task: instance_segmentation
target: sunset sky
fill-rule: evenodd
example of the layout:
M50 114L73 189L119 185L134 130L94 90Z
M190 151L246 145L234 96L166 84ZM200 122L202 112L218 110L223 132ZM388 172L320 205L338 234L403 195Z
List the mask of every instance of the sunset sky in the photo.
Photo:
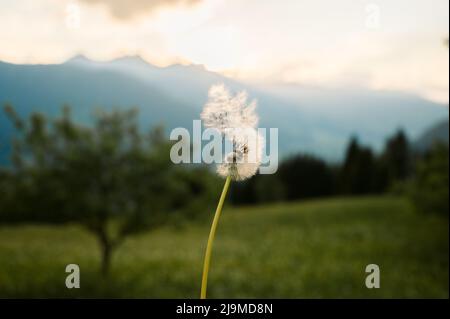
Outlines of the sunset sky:
M409 92L439 102L448 103L449 53L445 41L448 37L449 0L302 0L105 0L0 0L0 60L15 63L59 63L76 54L83 54L92 59L106 60L125 55L140 55L149 62L159 66L164 66L175 63L187 63L203 64L207 69L240 79L256 82L284 82L323 86L359 86Z

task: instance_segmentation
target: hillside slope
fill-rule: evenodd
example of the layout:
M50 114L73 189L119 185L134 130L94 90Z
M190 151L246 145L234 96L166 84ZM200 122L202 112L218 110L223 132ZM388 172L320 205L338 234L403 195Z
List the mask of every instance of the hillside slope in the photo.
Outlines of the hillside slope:
M449 120L444 120L425 131L415 142L413 146L417 150L421 152L429 150L435 143L442 143L448 145L449 143Z

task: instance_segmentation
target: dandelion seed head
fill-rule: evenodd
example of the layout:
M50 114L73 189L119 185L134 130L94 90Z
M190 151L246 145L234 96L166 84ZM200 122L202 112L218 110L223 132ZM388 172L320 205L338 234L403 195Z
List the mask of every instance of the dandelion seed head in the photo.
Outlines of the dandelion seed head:
M254 129L247 129L243 135L243 130L239 130L240 134L236 134L236 130L233 130L233 135L236 139L233 140L233 151L227 154L221 164L217 168L217 172L221 177L231 176L233 180L240 181L247 179L256 174L261 163L262 151L264 143L264 140L260 134ZM227 134L231 134L229 130Z
M223 84L214 85L210 88L207 101L201 114L201 118L205 127L217 129L219 132L224 133L224 130L228 128L237 128L256 127L258 123L258 118L255 111L256 107L256 102L254 101L248 103L248 97L247 93L243 91L233 96Z
M248 96L245 90L233 96L228 89L222 84L211 86L208 95L208 100L201 114L201 118L205 127L216 129L221 133L223 138L232 142L233 150L225 156L221 164L216 168L219 175L224 177L231 176L233 180L239 181L247 179L256 174L261 163L262 151L264 141L262 137L256 129L258 122L258 117L256 113L256 101L248 102Z

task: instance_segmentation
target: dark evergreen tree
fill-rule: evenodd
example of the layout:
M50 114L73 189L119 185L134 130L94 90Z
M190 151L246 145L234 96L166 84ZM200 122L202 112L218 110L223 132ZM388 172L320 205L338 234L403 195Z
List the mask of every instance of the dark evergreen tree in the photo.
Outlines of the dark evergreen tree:
M376 162L372 151L368 148L360 146L358 141L354 136L350 141L346 154L344 162L339 174L339 192L345 194L365 194L373 192L375 186Z
M384 152L383 151L382 160L387 170L387 174L389 182L398 181L403 181L410 177L412 167L411 158L410 148L408 140L405 134L402 130L399 130L394 136L387 140Z

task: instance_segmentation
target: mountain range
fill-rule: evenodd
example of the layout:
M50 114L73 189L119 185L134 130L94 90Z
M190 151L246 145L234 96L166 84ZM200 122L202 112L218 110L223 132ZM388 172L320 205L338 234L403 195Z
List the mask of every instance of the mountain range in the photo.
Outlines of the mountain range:
M209 86L222 82L234 91L247 90L250 96L257 99L260 118L260 127L279 127L279 148L282 156L301 151L317 155L331 161L340 161L351 136L357 136L361 142L377 150L381 149L387 137L402 128L412 140L419 139L422 133L437 123L448 120L448 105L442 105L412 94L390 91L380 91L359 87L329 88L287 84L257 84L238 81L210 71L199 65L185 65L177 64L166 67L158 67L150 64L138 56L128 56L105 62L94 61L80 55L60 64L42 65L22 65L0 62L0 104L11 103L20 115L25 116L31 112L38 111L50 116L57 116L63 104L71 105L73 117L79 122L90 124L95 108L107 110L139 107L139 123L143 128L162 123L168 130L179 126L191 128L193 119L197 119L206 100ZM5 162L9 152L9 142L13 129L3 111L0 115L0 163Z
M413 146L416 150L420 152L424 152L431 148L436 142L442 143L448 145L449 143L449 123L448 119L438 123L434 126L425 131L414 143Z

